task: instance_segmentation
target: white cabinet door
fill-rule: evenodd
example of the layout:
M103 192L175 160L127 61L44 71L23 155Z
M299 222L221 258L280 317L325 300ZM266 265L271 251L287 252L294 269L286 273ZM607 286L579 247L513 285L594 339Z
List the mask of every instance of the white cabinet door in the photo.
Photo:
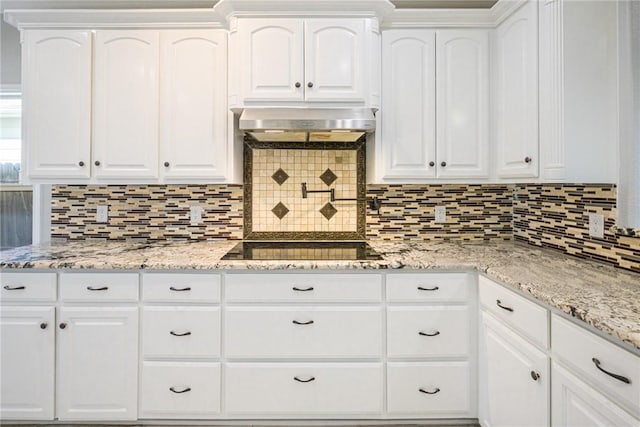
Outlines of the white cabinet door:
M549 425L549 401L550 383L549 358L542 352L508 329L490 314L482 311L482 332L480 338L480 404L481 410L480 419L483 426L530 426L540 427Z
M161 157L163 176L168 180L202 179L217 180L224 179L227 165L227 148L226 67L227 61L226 32L222 30L168 30L161 33L161 108Z
M365 35L364 20L360 19L307 19L305 23L305 37L304 41L305 49L305 97L307 101L364 102Z
M94 176L99 179L149 179L158 178L158 100L159 32L148 30L102 30L96 32L94 75Z
M245 102L258 101L302 101L304 97L304 42L303 21L298 19L240 19L238 23L238 32L240 39L241 54L240 68L243 96Z
M554 362L552 366L553 383L552 390L552 426L570 427L629 426L640 426L640 420L636 419L559 365Z
M530 1L495 30L495 103L495 118L497 149L497 169L499 177L538 177L538 89L537 2Z
M23 106L24 116L23 137L26 147L26 172L29 178L37 179L48 178L90 178L91 118L91 32L70 30L28 30L24 32L23 49L23 79L24 99Z
M456 178L469 177L488 177L488 32L484 30L440 30L436 34L437 98L437 135L438 177Z
M435 90L435 30L388 30L383 33L382 62L383 101L382 110L382 133L383 179L410 179L434 178L436 173L435 160L436 149L435 138L436 129Z
M138 307L61 307L59 312L58 327L57 396L57 415L60 420L133 420L137 418L138 378Z
M0 420L52 420L54 416L54 385L55 311L54 307L6 307L0 307Z

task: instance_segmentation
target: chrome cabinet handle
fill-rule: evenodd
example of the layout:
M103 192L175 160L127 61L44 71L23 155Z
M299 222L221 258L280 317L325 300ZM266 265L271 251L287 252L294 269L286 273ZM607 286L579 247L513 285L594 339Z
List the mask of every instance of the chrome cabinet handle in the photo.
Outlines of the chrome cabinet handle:
M171 285L169 289L172 291L180 292L187 291L191 291L191 287L177 288Z
M299 82L295 82L295 85L293 85L297 88L300 88L301 87L301 83Z
M442 163L441 161L441 166L444 167L446 167L447 164L444 160Z
M81 167L84 167L85 165L84 161L79 161L78 165Z
M310 325L314 323L313 319L306 322L300 322L296 320L293 320L292 323L298 325Z
M64 329L68 326L67 325L66 323L60 323L60 326L59 324L60 329Z
M618 380L627 384L631 384L631 380L621 375L615 374L606 370L601 367L601 363L598 358L593 357L592 361L595 365L597 369L606 374Z
M440 392L440 389L436 387L434 391L428 391L423 388L419 388L419 391L422 393L428 394L432 395L437 393Z
M169 388L170 391L174 393L179 394L185 393L191 391L191 388L189 387L185 387L181 390L177 390L175 386L174 388L173 386Z
M531 377L534 381L536 381L540 378L540 374L535 371L532 370L530 373Z
M435 166L435 162L434 161L430 161L429 164L430 168L431 167Z
M191 335L191 332L188 331L183 333L178 333L174 331L170 331L170 334L174 336L179 337L187 336Z
M532 159L533 158L527 156L527 158L526 156L524 160L525 162L526 163L531 163Z
M514 310L513 308L502 305L501 301L500 300L496 300L496 302L497 306L505 310L510 312L514 312Z
M40 328L44 330L45 329L48 327L48 323L47 322L43 322L40 324Z
M6 290L10 291L17 290L23 290L27 288L24 286L15 286L5 285L3 288Z
M313 291L314 289L313 285L306 288L300 288L296 286L295 285L292 289L295 291L304 292Z
M314 86L313 82L308 82L307 86L310 88L312 88Z
M87 286L87 290L92 291L104 291L108 290L108 288L107 286L97 287Z
M433 337L439 335L441 334L439 333L441 332L437 331L431 334L420 331L419 334L420 336Z
M100 164L100 161L96 160L94 163L95 166L100 166L101 162Z
M170 165L171 164L167 161L164 162L164 167L169 167Z
M315 377L311 377L305 380L301 379L296 376L294 376L294 380L301 383L307 383L311 382L315 380Z
M420 286L418 286L417 289L421 291L435 291L439 290L439 287L437 286L431 288L427 288Z

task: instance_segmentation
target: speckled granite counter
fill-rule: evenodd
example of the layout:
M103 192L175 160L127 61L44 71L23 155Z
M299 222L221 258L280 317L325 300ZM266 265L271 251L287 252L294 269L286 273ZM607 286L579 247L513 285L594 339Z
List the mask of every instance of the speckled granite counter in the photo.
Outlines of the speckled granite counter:
M222 261L222 256L238 242L234 241L202 242L160 242L156 243L104 241L83 241L79 242L56 242L45 245L24 247L0 252L0 268L73 269L233 269L269 270L286 269L381 269L476 270L532 296L543 303L572 315L601 331L640 349L640 275L595 262L576 259L551 250L541 249L515 242L477 243L451 242L370 242L371 246L384 257L381 261Z

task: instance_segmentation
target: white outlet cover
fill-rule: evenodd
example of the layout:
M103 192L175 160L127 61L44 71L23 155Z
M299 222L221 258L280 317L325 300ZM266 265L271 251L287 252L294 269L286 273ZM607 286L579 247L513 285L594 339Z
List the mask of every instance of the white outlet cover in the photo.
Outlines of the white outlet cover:
M435 209L435 222L438 223L442 223L446 222L446 207L444 206L436 206Z
M98 205L96 211L96 222L99 223L107 223L108 221L108 205Z
M201 223L202 221L202 207L197 205L193 205L195 206L190 206L190 224L193 225L197 225Z
M589 237L604 238L604 218L602 214L593 213L589 213L588 217L589 217Z

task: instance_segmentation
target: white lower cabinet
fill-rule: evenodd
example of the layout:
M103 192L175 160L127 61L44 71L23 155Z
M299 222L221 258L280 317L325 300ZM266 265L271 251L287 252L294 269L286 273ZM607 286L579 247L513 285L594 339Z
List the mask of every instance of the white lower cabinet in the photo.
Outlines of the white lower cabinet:
M138 349L138 307L68 307L64 306L59 308L57 341L58 346L57 369L57 415L60 420L106 421L111 420L133 420L137 419Z
M300 417L329 417L339 415L348 415L362 417L381 415L383 410L383 368L381 363L227 363L226 368L225 400L227 413L231 415L289 416Z

